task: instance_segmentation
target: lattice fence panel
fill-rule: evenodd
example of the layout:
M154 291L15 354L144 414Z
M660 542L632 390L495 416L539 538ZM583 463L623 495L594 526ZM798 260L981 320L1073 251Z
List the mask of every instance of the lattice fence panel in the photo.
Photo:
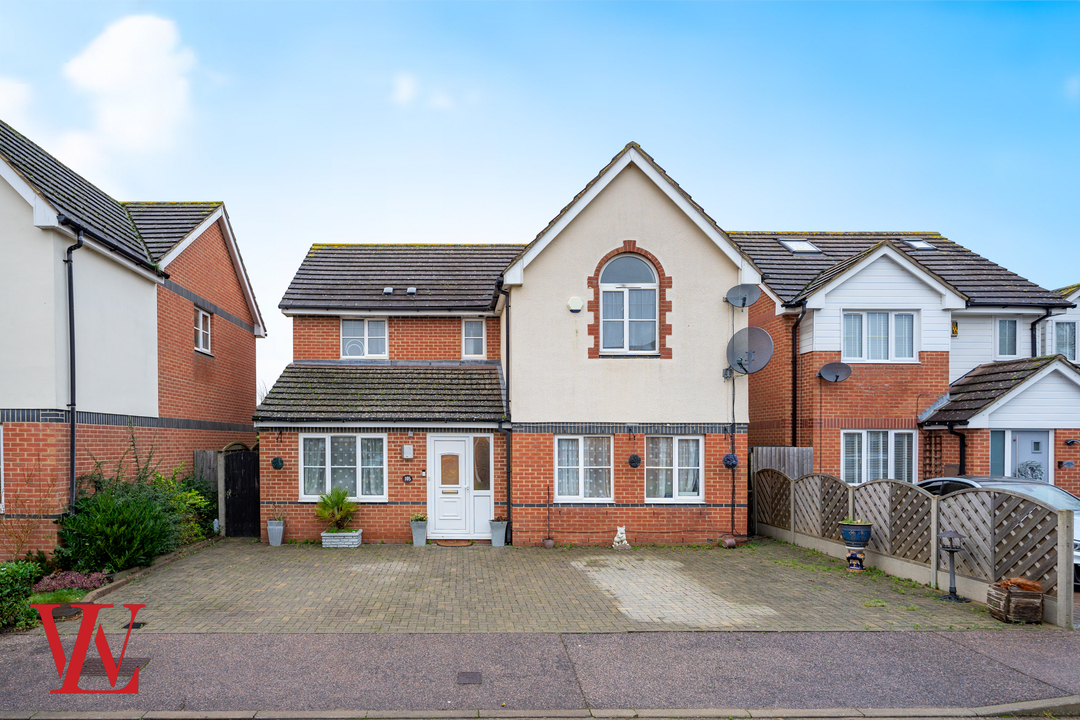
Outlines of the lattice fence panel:
M1047 594L1056 591L1058 573L1057 530L1058 514L1053 510L1026 498L1004 492L994 492L994 546L995 580L1010 577L1023 577L1039 582Z
M837 540L841 540L840 522L847 517L849 511L848 504L848 485L834 476L826 475L819 475L821 486L821 537Z
M931 535L932 495L907 483L890 483L890 524L891 554L896 557L929 565L931 554Z
M962 491L943 497L939 500L939 535L952 529L964 536L963 551L956 553L956 573L988 582L994 582L994 566L992 508L992 494L990 490L974 489ZM939 563L942 569L947 570L949 566L948 552L940 551Z
M890 554L889 532L890 528L890 500L889 483L881 482L872 482L857 486L854 490L854 502L856 519L863 519L873 523L870 542L868 546L869 550L884 554Z
M781 472L773 469L765 469L755 472L755 493L757 520L762 523L783 529L790 529L790 505L791 501L790 484L790 478Z
M819 537L821 524L821 483L818 477L812 475L800 478L794 482L795 518L795 530L801 533Z

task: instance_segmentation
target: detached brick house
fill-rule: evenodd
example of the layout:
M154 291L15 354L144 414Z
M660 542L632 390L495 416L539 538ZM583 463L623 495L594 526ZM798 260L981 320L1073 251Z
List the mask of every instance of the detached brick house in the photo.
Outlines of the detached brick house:
M99 460L111 470L129 445L132 430L142 453L153 449L164 470L192 461L192 450L216 450L236 441L251 446L257 438L251 420L255 404L255 339L265 336L264 325L223 203L117 202L4 123L0 122L0 266L6 271L0 294L8 311L0 322L0 506L4 523L23 522L27 513L47 513L25 549L51 548L55 543L54 519L68 504L72 474L84 474ZM72 354L75 373L75 454L71 453ZM71 348L69 307L73 307L75 345ZM70 268L74 294L67 291Z
M791 445L814 448L814 471L833 474L852 483L887 477L912 482L944 474L1032 476L1080 492L1080 443L1065 443L1080 436L1080 376L1075 365L1075 292L1046 290L935 233L730 233L731 237L762 271L764 295L751 309L751 323L767 330L775 341L775 360L762 372L751 376L750 445ZM837 382L821 369L839 361L851 367L850 377Z
M284 514L286 538L316 538L321 529L312 507L318 495L339 484L362 504L355 526L363 528L365 541L408 541L410 515L427 512L429 538L489 539L492 516L510 516L513 543L531 545L549 537L561 542L609 544L618 526L626 526L630 542L703 542L746 532L747 377L725 378L726 346L734 331L746 327L749 313L724 304L725 295L734 285L761 282L755 264L651 158L633 143L620 152L529 245L313 245L279 306L294 322L294 359L259 407L262 520ZM737 469L725 468L722 458L732 452L744 461Z

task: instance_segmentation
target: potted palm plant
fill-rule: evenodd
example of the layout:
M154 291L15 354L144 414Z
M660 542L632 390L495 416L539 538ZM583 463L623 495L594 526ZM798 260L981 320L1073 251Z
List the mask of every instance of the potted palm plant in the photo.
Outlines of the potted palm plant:
M504 516L495 516L490 522L491 532L492 536L491 543L493 547L503 547L505 544L505 533L507 525L507 518Z
M357 547L361 545L362 529L351 530L346 527L352 519L358 505L348 500L348 491L341 487L333 487L329 493L321 495L316 507L316 515L327 524L327 529L321 535L323 547Z
M267 520L267 529L269 542L270 546L280 546L282 543L285 521L285 517L282 513Z
M421 547L426 546L427 539L426 535L427 519L427 514L423 512L419 512L412 515L410 523L412 531L413 545L417 547Z

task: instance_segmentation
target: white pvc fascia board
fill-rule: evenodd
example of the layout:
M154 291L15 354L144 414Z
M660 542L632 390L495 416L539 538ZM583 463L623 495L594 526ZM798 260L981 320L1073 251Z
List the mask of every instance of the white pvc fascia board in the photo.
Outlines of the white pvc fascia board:
M888 246L883 246L848 269L809 296L807 304L808 309L824 309L827 295L860 271L867 265L884 256L890 258L914 276L940 294L942 298L942 310L958 310L966 307L966 301L954 290L929 274L905 256Z
M498 423L486 422L437 423L429 422L386 421L382 422L348 422L334 421L295 423L275 421L254 422L255 428L295 428L338 427L342 429L355 428L377 428L398 426L402 427L428 429L467 428L479 428L490 429L499 427Z
M313 316L353 317L361 318L372 317L407 317L411 318L422 317L464 317L468 318L489 317L497 317L499 313L494 311L440 311L428 308L408 311L398 310L377 310L367 311L320 309L308 309L296 308L281 311L286 317Z
M1009 315L1028 316L1042 316L1045 312L1045 308L1041 306L977 306L953 311L953 315L970 316L1005 316ZM1069 308L1061 307L1055 307L1051 309L1061 312L1053 312L1050 317L1062 314Z
M1035 374L997 400L978 414L969 419L967 427L974 429L980 429L993 428L990 418L991 414L1016 397L1021 394L1033 384L1054 372L1060 372L1064 377L1080 387L1080 375L1060 360L1056 360ZM1021 429L1013 423L1004 428L994 428L995 429ZM1044 425L1037 425L1040 430Z
M163 270L177 257L223 216L223 205L220 206L194 229L182 240L166 253L159 263Z
M764 294L773 301L775 308L775 314L780 315L792 312L792 309L784 307L780 298L763 283L759 283L759 286Z
M4 160L0 159L0 178L4 179L30 206L35 206L35 201L41 198L38 194L25 180L19 173Z

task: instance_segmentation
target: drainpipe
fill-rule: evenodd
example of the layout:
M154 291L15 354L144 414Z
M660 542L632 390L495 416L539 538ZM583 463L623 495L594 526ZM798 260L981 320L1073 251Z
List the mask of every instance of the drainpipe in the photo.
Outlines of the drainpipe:
M1037 325L1050 317L1052 313L1052 307L1044 307L1044 315L1033 321L1030 326L1031 342L1031 357L1037 357L1038 355L1036 348L1037 344Z
M947 423L947 427L948 433L959 437L959 470L958 475L963 476L967 474L966 461L966 449L967 451L966 434L955 431L955 423Z
M792 438L791 443L793 447L797 447L798 433L797 427L798 417L798 358L799 352L798 341L799 337L798 330L806 312L806 300L800 302L800 312L791 330L791 374L792 378L791 401Z
M73 273L73 252L83 247L83 228L61 215L57 220L62 224L67 223L73 225L77 232L77 242L67 248L64 262L67 266L69 342L69 379L70 385L68 406L70 427L69 434L69 457L70 507L74 505L76 498L76 372L75 327Z
M512 512L512 421L510 429L503 429L503 420L498 422L498 431L505 436L506 446L506 514L507 519L506 538L506 543L512 545L512 533L513 529ZM506 298L506 304L504 310L506 317L506 344L505 371L507 410L507 419L510 420L511 358L510 291L503 288L504 277L500 275L497 279L497 291Z
M503 421L499 420L497 431L504 435L506 445L505 449L506 455L506 495L507 499L506 512L507 521L506 534L506 543L512 545L512 513L511 490L512 466L512 429L503 428Z

